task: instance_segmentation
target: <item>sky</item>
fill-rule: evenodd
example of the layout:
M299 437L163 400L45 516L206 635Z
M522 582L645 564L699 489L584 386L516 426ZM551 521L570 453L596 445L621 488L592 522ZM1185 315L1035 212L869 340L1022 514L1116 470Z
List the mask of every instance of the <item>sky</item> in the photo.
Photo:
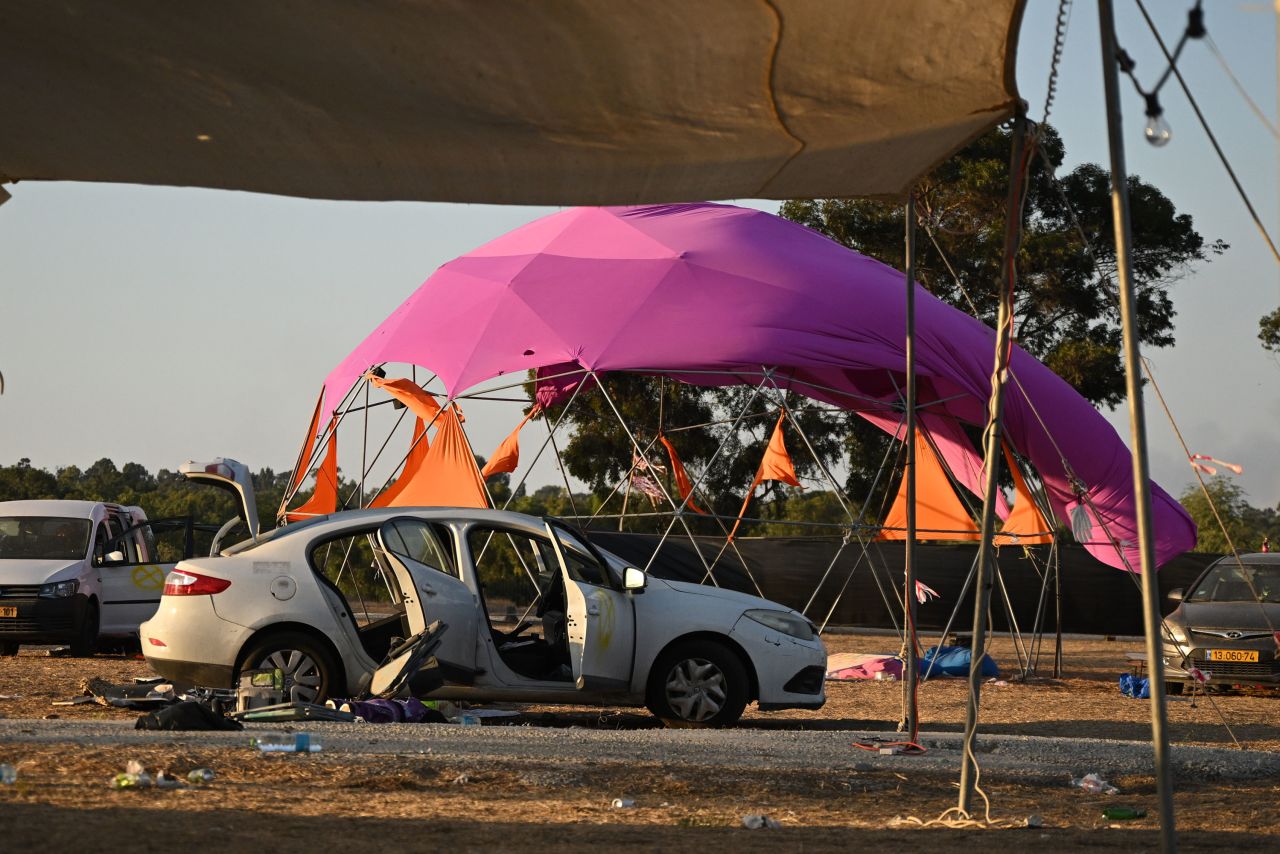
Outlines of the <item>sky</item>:
M187 459L230 456L257 467L291 468L323 377L439 265L555 208L444 204L327 202L223 191L100 184L22 182L0 211L0 368L6 383L0 402L0 465L28 457L36 467L86 466L101 458L171 469ZM1174 287L1177 346L1146 353L1190 451L1242 464L1240 483L1256 506L1276 506L1280 495L1280 362L1258 346L1257 319L1280 304L1280 273L1173 80L1161 97L1175 136L1159 150L1144 142L1142 102L1124 86L1124 130L1129 171L1163 190L1207 238L1230 242L1227 255L1199 267ZM1180 66L1269 230L1280 231L1276 140L1242 100L1204 44L1191 43ZM1068 168L1082 161L1108 163L1095 4L1081 1L1072 14L1051 121L1065 138ZM1271 10L1239 3L1209 2L1206 19L1209 31L1252 97L1274 122L1276 99L1276 22ZM1030 0L1019 39L1018 80L1033 119L1042 119L1056 1ZM1153 477L1176 496L1193 480L1170 423L1149 391L1147 413ZM1132 0L1117 0L1119 41L1138 62L1137 73L1148 84L1165 66ZM468 408L468 430L478 453L488 455L519 417L513 408L496 405ZM1180 34L1189 2L1148 2L1167 41ZM560 475L547 455L529 476L532 486L559 481ZM1130 432L1124 407L1108 416L1127 441ZM738 200L774 212L778 201ZM524 444L535 451L542 436Z

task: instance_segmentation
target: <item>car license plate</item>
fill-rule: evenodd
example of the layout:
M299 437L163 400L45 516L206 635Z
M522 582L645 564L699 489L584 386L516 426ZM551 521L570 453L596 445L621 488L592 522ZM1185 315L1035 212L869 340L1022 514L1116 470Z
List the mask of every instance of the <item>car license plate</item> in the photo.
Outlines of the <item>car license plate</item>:
M18 615L18 610L16 606L0 606L0 618L16 618Z
M1207 651L1207 657L1209 661L1230 662L1259 662L1259 652L1256 650L1240 650L1220 649L1214 650L1212 649Z

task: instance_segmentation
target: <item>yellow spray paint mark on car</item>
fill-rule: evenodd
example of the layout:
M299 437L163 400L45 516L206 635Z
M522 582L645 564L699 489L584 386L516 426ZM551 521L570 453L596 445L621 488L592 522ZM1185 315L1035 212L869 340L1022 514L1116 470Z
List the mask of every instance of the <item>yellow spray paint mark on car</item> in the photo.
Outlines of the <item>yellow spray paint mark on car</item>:
M600 649L607 649L611 643L616 624L616 618L614 602L612 598L602 591L593 590L590 595L590 599L599 606L599 613L597 619L597 644Z
M131 576L134 586L141 590L150 591L161 590L164 585L164 571L157 565L139 565L132 570Z

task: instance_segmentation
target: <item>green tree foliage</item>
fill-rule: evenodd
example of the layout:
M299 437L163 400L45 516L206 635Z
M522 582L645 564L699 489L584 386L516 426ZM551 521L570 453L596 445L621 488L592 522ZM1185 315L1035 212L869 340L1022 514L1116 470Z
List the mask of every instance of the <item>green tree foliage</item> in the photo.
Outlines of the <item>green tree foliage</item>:
M1113 295L1116 265L1107 170L1094 163L1081 164L1059 179L1069 210L1040 158L1031 162L1015 301L1017 343L1049 366L1096 406L1113 407L1125 397L1119 318ZM996 314L1012 132L1000 127L977 140L923 179L916 190L923 226L917 244L917 280L935 295L992 325ZM1222 240L1207 241L1196 231L1192 219L1156 188L1131 175L1129 182L1134 239L1133 272L1138 294L1140 338L1147 346L1164 347L1172 345L1174 310L1167 291L1198 262L1204 262L1229 248ZM779 214L814 229L851 248L899 268L903 260L903 205L867 200L821 199L785 202ZM1056 168L1062 164L1066 151L1054 130L1044 127L1040 146ZM1074 227L1070 210L1074 210L1094 252L1091 258Z
M1260 329L1258 336L1264 349L1274 353L1280 353L1280 308L1261 318L1259 325Z
M1247 500L1247 494L1238 484L1226 475L1218 475L1206 481L1206 491L1197 483L1190 484L1180 497L1180 501L1198 526L1197 552L1226 553L1230 551L1227 534L1238 551L1244 553L1260 550L1264 537L1270 537L1280 549L1280 513L1276 509L1252 507Z

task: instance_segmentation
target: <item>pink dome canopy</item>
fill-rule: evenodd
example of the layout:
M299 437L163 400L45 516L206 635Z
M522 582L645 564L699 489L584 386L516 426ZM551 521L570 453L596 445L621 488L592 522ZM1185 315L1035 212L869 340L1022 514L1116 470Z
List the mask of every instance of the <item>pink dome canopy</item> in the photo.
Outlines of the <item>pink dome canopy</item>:
M762 370L771 371L777 385L861 414L894 433L904 372L905 297L902 273L798 225L763 212L724 205L685 205L570 209L536 220L442 266L355 349L326 379L327 401L338 401L368 367L383 362L410 362L435 372L453 396L495 376L572 363L593 371L646 372L711 386L758 382ZM1139 567L1129 450L1106 420L1068 384L1023 350L1015 348L1005 410L1005 437L1039 472L1056 514L1065 519L1080 507L1093 524L1093 540L1084 544L1099 560L1116 567ZM958 477L981 468L959 424L983 424L993 358L994 330L916 286L917 369L921 415ZM1151 491L1158 565L1195 545L1196 526L1178 503L1154 483ZM1081 483L1073 488L1064 459Z

